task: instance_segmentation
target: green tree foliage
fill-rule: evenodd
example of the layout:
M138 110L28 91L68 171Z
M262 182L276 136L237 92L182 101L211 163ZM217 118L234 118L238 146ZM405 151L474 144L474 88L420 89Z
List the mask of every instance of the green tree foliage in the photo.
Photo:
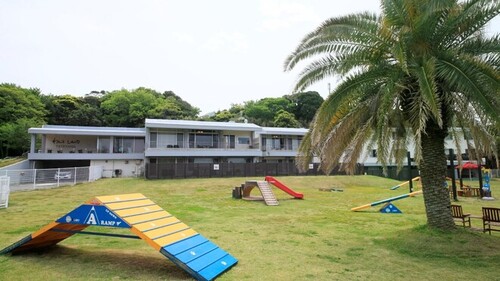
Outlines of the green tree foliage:
M289 112L291 111L293 106L292 102L288 99L284 97L280 97L278 98L264 98L257 101L249 101L244 103L244 115L248 120L250 122L263 126L274 126L274 120L277 113L281 110Z
M382 15L360 13L329 19L305 37L296 49L286 60L285 69L291 70L301 61L313 59L300 75L296 88L299 91L324 78L333 75L340 75L343 80L324 102L318 111L309 132L301 143L299 163L304 169L315 152L320 157L323 170L330 171L341 162L348 171L352 171L361 155L366 144L370 146L376 144L379 161L385 165L393 158L401 167L410 141L416 144L415 157L420 169L428 224L431 228L453 229L454 225L450 210L449 191L442 186L446 174L445 137L452 128L470 129L478 153L486 154L495 152L495 133L499 129L500 111L500 36L485 37L484 26L500 12L500 1L482 0L457 1L449 0L381 0Z
M294 128L298 128L302 127L300 122L299 121L295 119L295 115L282 109L282 110L278 111L273 121L275 127L281 127Z
M145 118L149 116L149 112L154 111L157 106L156 102L157 98L155 94L148 90L144 89L139 89L131 91L124 89L108 93L103 99L101 106L103 113L103 119L106 126L127 127L140 127L144 125Z
M173 119L190 119L195 120L199 113L200 113L200 109L196 107L194 107L190 104L182 99L181 97L177 96L174 92L170 91L166 91L162 94L166 99L172 101L176 104L179 109L179 110L176 115L168 116L164 118Z
M75 118L74 114L83 104L81 99L77 97L69 95L63 95L61 96L47 96L45 102L49 104L50 113L48 121L49 124L58 125L77 125L80 123L79 119Z
M41 125L41 120L24 118L20 118L14 122L3 123L0 127L0 132L1 154L4 156L15 156L20 155L25 152L29 150L31 140L27 130L32 127L36 127Z
M303 127L309 127L310 122L312 121L319 107L320 107L324 100L319 94L318 92L312 91L296 93L286 97L291 101L293 105L291 113L293 113L296 119L301 123Z
M37 89L25 89L13 84L0 84L0 124L3 124L7 122L11 122L14 120L25 118L32 119L38 119L43 120L47 112L45 109L43 104L40 99L40 91Z
M236 115L225 109L226 110L218 111L209 119L211 120L219 122L226 122L233 121L236 117Z
M42 95L41 98L46 108L49 112L47 120L47 123L53 125L63 125L86 126L103 126L102 117L102 113L100 109L100 101L98 97L89 94L82 98L69 95L56 96L54 95Z
M101 108L103 115L104 124L107 126L130 127L142 127L146 118L171 119L195 119L199 112L198 108L193 107L172 92L166 92L162 94L147 88L137 88L139 89L129 90L124 89L111 92L103 96L101 104Z
M47 112L44 108L44 106L40 99L40 91L37 89L25 89L13 84L0 84L0 157L20 155L29 149L29 140L28 128L31 126L37 126L44 123L44 119Z

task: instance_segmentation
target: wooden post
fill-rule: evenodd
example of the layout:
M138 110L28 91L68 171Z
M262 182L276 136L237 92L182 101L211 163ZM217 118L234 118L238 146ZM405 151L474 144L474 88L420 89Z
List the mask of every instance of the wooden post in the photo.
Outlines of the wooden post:
M483 183L482 174L481 165L481 161L482 160L478 159L478 166L477 170L478 172L479 186L480 198L484 197L483 190Z
M455 171L454 160L454 156L453 149L449 149L449 155L451 171L452 186L452 190L453 200L458 202L457 193L455 178Z
M409 151L407 151L408 170L409 174L408 177L409 175L408 181L409 179L409 192L412 193L413 191L413 186L411 168L411 156Z

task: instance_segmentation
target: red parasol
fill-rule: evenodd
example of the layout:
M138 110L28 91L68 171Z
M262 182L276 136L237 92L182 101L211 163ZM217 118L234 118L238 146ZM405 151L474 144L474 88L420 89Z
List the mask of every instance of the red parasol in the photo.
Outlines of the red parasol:
M465 162L464 164L463 162L462 169L478 169L478 164L470 162ZM460 168L460 166L456 166L456 168Z

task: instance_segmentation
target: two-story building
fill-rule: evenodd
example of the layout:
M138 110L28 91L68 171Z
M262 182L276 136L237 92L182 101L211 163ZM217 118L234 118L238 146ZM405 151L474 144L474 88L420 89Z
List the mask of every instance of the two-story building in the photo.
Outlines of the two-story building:
M260 148L259 132L263 129L255 124L245 123L172 120L146 119L145 125L146 133L146 145L145 158L148 163L252 163L257 161L262 156L262 152Z
M123 176L127 177L148 175L152 178L165 177L182 169L216 169L230 166L234 169L248 169L249 164L270 166L277 165L276 170L285 169L284 174L289 174L294 168L295 157L303 137L308 129L263 127L249 123L220 122L158 119L146 119L144 128L89 127L81 126L62 126L46 125L40 128L28 129L31 136L31 147L28 157L34 168L50 168L96 166L103 166L103 177ZM377 160L377 147L367 150L360 160L364 167L374 167L376 171L381 167ZM467 147L465 138L460 141L463 154ZM456 148L450 137L446 144L447 148ZM225 175L246 175L242 171ZM189 175L183 172L175 177L184 177ZM155 170L148 173L148 166ZM260 167L261 170L267 171L267 167ZM212 174L205 172L202 176ZM315 169L318 165L310 165ZM260 169L254 167L249 170Z

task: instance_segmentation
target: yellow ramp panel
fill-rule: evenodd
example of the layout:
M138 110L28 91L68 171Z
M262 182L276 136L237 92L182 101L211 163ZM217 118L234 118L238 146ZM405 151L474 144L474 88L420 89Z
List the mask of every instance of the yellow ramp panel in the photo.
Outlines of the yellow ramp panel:
M148 199L139 199L141 200L127 201L112 203L105 203L104 205L110 209L114 211L120 210L123 209L127 209L139 207L151 206L156 205L154 202Z
M108 203L125 201L143 199L148 199L143 194L139 193L135 193L131 194L112 195L108 196L99 196L95 198L104 204Z
M133 227L143 232L168 225L180 222L176 217L170 216L172 217L163 218L146 222L137 224L136 223Z
M150 206L136 207L128 209L125 209L114 211L115 213L123 218L136 215L158 211L163 210L160 206L156 205L152 205Z

